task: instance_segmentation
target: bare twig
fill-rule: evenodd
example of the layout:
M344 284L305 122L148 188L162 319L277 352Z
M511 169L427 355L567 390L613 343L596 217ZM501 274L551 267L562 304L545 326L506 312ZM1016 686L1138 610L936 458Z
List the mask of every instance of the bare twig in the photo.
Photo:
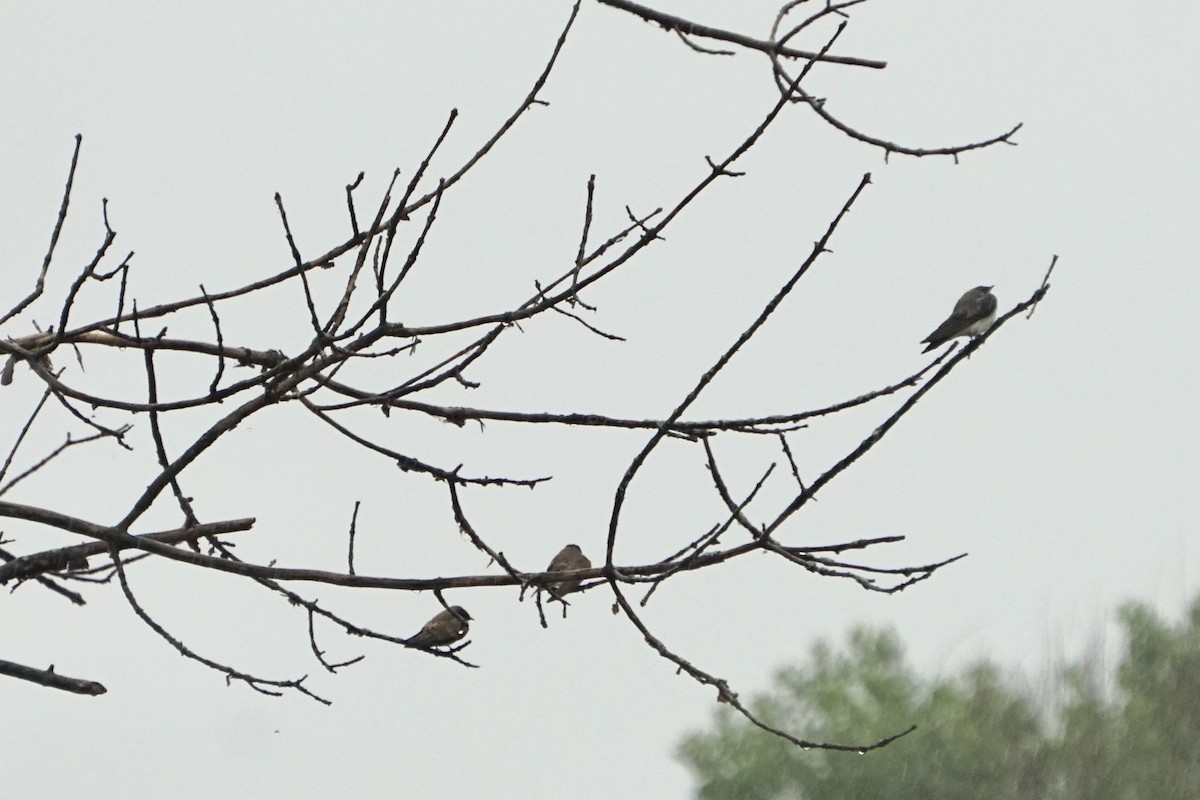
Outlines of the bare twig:
M0 318L1 325L21 313L43 294L46 278L67 214L82 142L82 134L76 134L74 149L58 215L36 284L31 293L21 300Z
M45 670L37 669L5 660L0 660L0 674L39 684L47 687L78 694L97 696L106 693L107 689L101 683L90 680L73 678L58 674L52 666Z
M824 234L813 246L809 255L801 265L762 310L754 321L720 357L717 361L699 380L695 386L667 419L667 424L674 424L700 394L749 339L755 334L778 307L821 254L826 251L827 245L838 225L870 182L869 172L860 181L858 185L831 222ZM616 538L621 510L628 487L649 454L663 439L666 432L664 428L656 432L634 459L617 487L610 518L605 560L607 566L612 566Z
M1041 284L1040 290L1043 296L1049 288L1049 280L1058 260L1058 255L1053 255L1049 266ZM1031 318L1041 298L1037 298L1029 308L1025 319Z
M832 55L825 52L814 52L785 47L775 42L757 39L734 32L699 24L686 19L654 10L643 5L625 0L597 0L602 4L628 12L671 31L686 35L728 42L748 49L789 58L817 61L878 69L884 69L887 64L882 61L845 56Z
M307 696L325 705L331 705L329 701L315 694L304 686L305 677L283 680L262 678L241 671L200 655L186 646L182 641L173 636L149 616L133 595L126 578L120 555L116 548L112 548L110 552L115 566L120 585L127 602L138 618L182 655L226 676L227 681L240 681L256 691L278 697L284 689L291 689Z
M348 553L347 557L348 563L348 573L352 575L355 574L354 561L354 547L355 543L357 518L361 503L360 501L355 501L354 508L348 534Z
M126 543L107 541L96 535L98 541L22 556L0 567L0 586L14 579L26 579L43 573L64 571L79 563L85 563L89 557L105 553L113 546L125 549L133 545ZM250 530L255 523L254 517L216 522L144 534L131 538L155 541L165 546L198 539ZM79 520L38 514L36 509L8 504L0 512L0 516L20 518L43 523L68 531L87 530L90 524Z

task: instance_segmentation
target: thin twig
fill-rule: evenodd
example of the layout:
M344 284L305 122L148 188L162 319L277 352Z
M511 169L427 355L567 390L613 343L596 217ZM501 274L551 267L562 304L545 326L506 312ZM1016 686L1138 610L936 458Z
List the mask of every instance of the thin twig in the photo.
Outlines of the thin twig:
M5 660L0 660L0 674L39 684L40 685L77 694L96 696L106 693L108 689L100 683L92 680L73 678L58 674L55 670L53 665L46 670L42 670Z
M21 300L0 318L0 326L19 314L40 297L44 290L45 280L67 215L82 142L82 134L76 134L74 149L58 215L36 284L31 293Z

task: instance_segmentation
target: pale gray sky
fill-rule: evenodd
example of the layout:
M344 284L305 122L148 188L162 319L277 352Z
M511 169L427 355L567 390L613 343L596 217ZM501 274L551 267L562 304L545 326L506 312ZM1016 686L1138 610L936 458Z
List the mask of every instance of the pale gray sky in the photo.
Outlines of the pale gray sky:
M1024 121L1018 143L949 159L884 158L794 108L740 166L748 175L713 187L638 261L593 292L597 324L630 340L605 343L558 316L512 330L473 375L481 390L439 394L448 404L664 416L787 277L867 170L873 182L799 290L695 406L695 417L783 413L841 400L903 376L923 363L919 343L967 287L994 283L1002 311L1028 296L1058 253L1052 293L1030 321L1013 321L791 524L784 539L799 544L899 533L909 540L873 555L880 566L920 563L967 551L971 556L904 594L886 597L800 573L764 556L677 579L650 601L645 620L675 649L749 695L819 637L839 637L855 621L895 625L921 667L941 672L985 653L1035 674L1057 653L1082 647L1121 599L1141 598L1173 616L1199 587L1196 333L1187 309L1200 287L1200 164L1197 159L1200 9L1194 2L1013 2L989 5L930 1L860 6L836 51L889 61L886 71L818 66L809 85L845 121L888 140L930 147L981 139ZM234 579L160 563L131 570L131 585L154 616L203 654L272 677L309 673L330 709L297 696L268 699L179 657L131 615L115 587L92 592L83 611L31 586L3 598L0 657L103 681L110 693L86 699L11 680L0 682L11 797L332 797L687 797L688 774L669 757L680 734L708 720L715 693L674 674L596 590L545 631L511 588L450 594L474 614L470 671L419 654L324 633L331 658L368 656L332 679L310 658L303 616L274 597ZM107 196L119 251L136 250L133 293L143 305L244 283L290 264L272 197L282 192L302 251L311 256L346 238L344 185L365 169L364 191L378 195L394 166L410 175L453 107L461 116L432 173L451 172L525 96L569 12L568 2L291 4L38 3L6 10L0 30L0 240L4 241L0 297L17 298L31 287L53 224L75 133L85 136L76 193L47 296L55 299L101 239L100 199ZM587 175L597 174L597 234L622 225L626 203L640 213L670 203L755 127L776 97L763 56L701 57L661 30L588 1L537 107L446 202L399 315L420 323L509 307L574 257ZM488 568L449 520L443 489L367 457L290 407L251 420L184 474L203 519L257 516L255 532L236 535L244 558L293 566L341 567L352 502L360 500L358 571L384 575L476 574ZM541 568L567 540L599 559L615 484L646 435L488 425L486 431L371 415L372 432L424 458L473 472L556 476L539 490L470 490L463 498L478 527L525 569ZM668 443L631 490L618 561L637 563L721 518L697 448ZM6 498L111 523L152 476L144 419L136 452L83 451ZM373 627L408 634L438 608L431 596L298 587ZM307 340L301 297L274 307L232 304L223 314L228 342L287 349ZM880 420L880 408L793 437L802 468L815 475ZM772 2L656 2L655 7L752 34L767 35ZM743 491L778 454L770 441L726 441L717 448ZM130 354L88 358L91 385L141 380ZM27 372L4 392L3 446L18 424L8 405L37 391ZM52 300L6 326L3 335L23 335L57 315ZM22 552L67 540L5 521ZM143 525L176 525L179 512L163 502ZM168 444L185 442L200 417L167 428ZM100 291L78 313L112 307ZM47 425L38 442L58 443L63 429ZM163 374L188 385L187 364Z

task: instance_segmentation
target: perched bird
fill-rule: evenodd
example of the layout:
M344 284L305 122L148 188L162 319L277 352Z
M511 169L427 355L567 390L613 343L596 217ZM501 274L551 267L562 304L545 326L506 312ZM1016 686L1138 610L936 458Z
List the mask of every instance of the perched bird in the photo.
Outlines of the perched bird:
M408 646L423 649L446 646L452 644L465 636L469 629L468 620L472 619L463 607L455 605L441 611L426 623L418 633L403 642Z
M588 569L592 566L590 561L576 544L568 544L551 561L546 572L561 572L584 569ZM557 599L561 599L565 595L575 591L580 587L581 579L569 579L567 580L549 582L546 587L552 596Z
M997 305L997 300L991 293L992 286L979 286L965 292L955 305L951 315L928 336L921 343L928 343L923 352L927 352L954 338L962 336L977 336L987 331L995 320Z

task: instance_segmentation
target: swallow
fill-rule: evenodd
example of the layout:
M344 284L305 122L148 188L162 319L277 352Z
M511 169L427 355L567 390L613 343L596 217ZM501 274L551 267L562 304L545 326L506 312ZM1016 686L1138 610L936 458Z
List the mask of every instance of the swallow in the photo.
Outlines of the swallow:
M408 646L421 649L428 649L450 645L466 636L469 629L468 621L473 619L463 607L455 605L445 609L437 614L426 623L418 633L403 642Z
M590 561L576 544L569 544L560 551L551 561L546 572L563 572L586 569L592 566ZM555 599L561 600L563 596L577 590L581 584L581 579L567 579L569 580L554 581L547 583L546 588Z
M965 292L955 305L951 315L928 336L921 342L927 345L922 352L928 352L954 338L962 336L977 336L987 331L995 321L997 305L997 299L991 293L992 286L979 286Z

